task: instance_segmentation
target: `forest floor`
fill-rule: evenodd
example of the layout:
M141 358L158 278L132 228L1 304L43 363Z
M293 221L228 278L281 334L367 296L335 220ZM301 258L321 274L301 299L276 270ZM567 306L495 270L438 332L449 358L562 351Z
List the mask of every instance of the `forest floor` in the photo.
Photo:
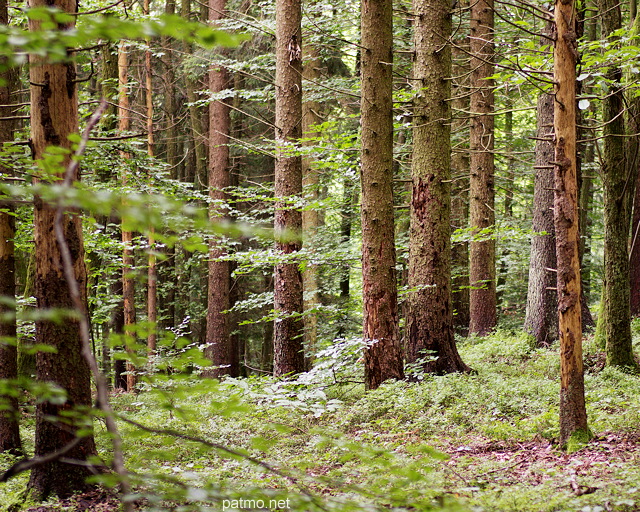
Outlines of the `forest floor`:
M138 510L213 511L249 510L342 511L409 511L438 510L479 512L640 511L640 377L604 367L603 356L589 336L585 341L585 376L587 411L594 438L585 445L575 444L569 453L558 446L559 349L532 349L526 335L499 331L491 336L460 341L461 356L477 373L437 377L413 372L418 382L391 382L365 394L359 373L357 345L347 343L323 352L314 370L294 381L279 381L269 378L230 379L222 383L179 373L157 372L136 395L118 394L113 399L118 413L145 426L146 431L121 421L124 448L136 491L136 506ZM34 512L77 511L115 512L118 504L106 495L86 494L65 502L33 503L14 509ZM0 506L8 507L24 489L28 476L22 475L0 485ZM108 453L109 442L102 422L97 422L97 437L102 453ZM23 434L27 445L32 437L32 422L26 421ZM0 458L2 468L11 462ZM189 362L175 362L174 369Z

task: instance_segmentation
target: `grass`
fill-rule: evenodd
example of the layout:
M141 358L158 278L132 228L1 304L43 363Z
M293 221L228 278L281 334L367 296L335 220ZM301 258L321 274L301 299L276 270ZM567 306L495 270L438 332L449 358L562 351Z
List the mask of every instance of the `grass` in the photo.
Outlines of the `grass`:
M358 373L339 373L347 382L335 381L329 365L305 379L313 382L279 383L271 379L256 378L220 383L192 378L159 378L141 394L114 396L114 404L121 413L149 427L180 432L241 451L242 455L225 453L194 441L141 431L130 425L121 423L127 457L145 510L240 510L262 503L271 510L435 510L540 512L565 511L595 512L640 510L640 389L638 377L600 366L602 359L591 339L585 340L587 410L594 440L572 454L557 448L559 376L558 349L532 349L526 335L501 331L489 337L464 339L459 346L463 360L478 372L472 375L425 376L420 383L390 382L366 394L362 385L353 382ZM24 475L0 486L0 504L11 503L27 483ZM102 424L97 424L98 441L105 453L108 443ZM273 472L246 459L252 456L279 471ZM3 468L11 462L0 458ZM24 438L31 435L27 424Z

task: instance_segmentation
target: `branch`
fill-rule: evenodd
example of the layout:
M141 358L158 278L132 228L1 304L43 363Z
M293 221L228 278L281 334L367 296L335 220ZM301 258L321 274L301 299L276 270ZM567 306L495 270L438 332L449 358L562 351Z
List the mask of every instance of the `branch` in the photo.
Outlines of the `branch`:
M82 437L74 437L72 441L57 451L49 453L43 456L22 460L12 466L1 475L0 482L6 482L11 478L25 471L31 470L35 467L55 461L59 459L76 447L83 439Z

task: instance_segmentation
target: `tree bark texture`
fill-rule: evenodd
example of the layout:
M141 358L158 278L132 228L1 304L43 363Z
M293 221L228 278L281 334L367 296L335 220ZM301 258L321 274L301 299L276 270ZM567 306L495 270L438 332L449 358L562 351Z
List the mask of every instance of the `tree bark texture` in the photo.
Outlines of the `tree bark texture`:
M412 175L412 191L410 213L409 269L408 283L410 290L407 324L407 359L410 363L426 357L425 371L441 374L469 370L458 354L454 337L451 291L451 257L450 217L451 183L450 152L450 110L449 106L451 69L451 51L449 46L443 47L442 40L451 36L450 3L446 0L413 0L413 11L415 15L414 32L415 54L413 68L414 97Z
M8 302L0 302L0 379L10 381L18 377L16 324L15 311L15 295L16 283L14 247L15 221L13 204L0 201L0 298ZM19 430L19 410L17 397L10 395L0 396L0 403L4 406L0 412L0 452L8 452L16 455L23 454ZM14 115L12 104L12 93L16 91L17 75L14 69L0 71L0 117L10 117ZM0 144L12 141L14 137L14 122L10 120L0 121ZM8 26L8 9L6 0L0 0L0 25ZM12 176L12 169L0 166L0 179ZM7 60L2 58L0 64Z
M398 316L393 198L392 182L393 178L392 65L392 0L363 0L361 7L361 146L361 181L362 197L361 201L364 340L368 345L365 349L365 384L368 389L374 389L387 379L403 379L403 363L398 331Z
M315 310L320 304L319 293L319 268L312 260L312 255L303 270L304 308L307 312ZM312 203L318 202L320 195L320 171L314 167L312 158L306 154L302 159L302 169L303 189L308 200ZM313 254L314 247L320 221L319 209L315 207L306 208L302 213L302 230L306 249ZM303 102L302 129L304 138L312 138L320 135L312 128L321 122L321 105L318 101L307 99ZM304 46L304 55L303 78L312 82L317 81L321 78L321 62L318 49L312 45L308 44ZM308 352L312 357L316 350L318 331L318 316L314 311L306 314L304 319L305 327L304 342ZM316 141L304 141L303 144L308 147L315 145Z
M469 141L468 137L469 121L467 113L470 109L469 90L469 43L468 32L463 29L459 33L463 36L458 38L452 48L452 61L453 75L461 78L453 82L453 92L451 101L452 115L452 134L455 142L451 157L451 174L452 178L451 205L451 222L452 230L468 228L469 222L469 188L470 166ZM469 279L469 244L466 240L452 244L452 303L454 318L454 327L460 334L467 336L469 327L469 302L470 298ZM463 0L462 5L468 6L468 0Z
M560 443L565 444L575 434L588 432L585 404L582 350L582 334L580 301L581 289L578 228L576 158L576 75L577 47L575 28L575 12L573 0L557 0L555 4L556 41L554 49L554 75L555 83L554 122L555 137L554 200L554 221L556 241L557 268L558 317L560 344L561 379L560 402Z
M296 202L302 193L302 157L291 154L298 144L302 134L302 86L301 7L300 0L276 0L276 132L275 195L277 200L274 223L276 242L276 252L287 260L276 264L274 271L274 306L276 317L274 325L274 375L279 376L304 371L304 349L303 345L304 323L301 315L303 311L303 285L299 262L292 258L301 250L302 215Z
M81 352L82 344L78 322L66 317L62 322L40 320L36 322L36 343L52 347L56 352L38 352L36 362L36 373L38 380L57 385L66 391L66 399L62 404L46 400L36 405L35 457L42 456L59 450L75 440L78 427L92 425L86 414L91 405L90 373L88 365ZM78 133L78 119L75 64L71 62L53 64L31 54L30 60L31 104L31 137L33 154L36 161L44 158L47 146L57 146L70 149L69 135ZM73 310L73 302L64 275L61 254L54 232L55 207L36 197L34 213L34 232L36 261L35 292L38 310ZM31 473L29 487L39 499L51 495L68 496L86 487L85 479L92 474L88 466L57 461L35 466ZM62 218L64 235L72 257L75 277L82 292L86 294L86 275L81 220L77 213L66 213ZM86 436L64 457L82 462L97 452L92 434ZM63 168L53 174L42 171L37 179L45 183L60 180L71 159L68 155L63 162ZM77 13L77 3L73 0L56 0L54 6L64 12ZM30 0L29 7L51 6L46 0ZM37 20L29 20L30 30L38 30L40 25ZM69 29L74 25L72 21L60 30Z
M535 173L533 207L533 221L532 228L534 233L531 243L526 311L524 324L525 330L534 336L536 347L548 346L558 338L558 322L556 280L556 247L553 206L554 202L554 160L553 127L554 95L545 93L539 96L537 104L537 139L535 149Z
M133 274L134 264L133 232L122 228L121 233L123 245L122 291L124 315L124 328L125 336L134 337L135 342L135 335L132 329L136 322L135 297L135 283ZM121 43L118 52L118 81L119 85L118 108L118 130L121 134L131 130L131 114L129 106L128 87L129 59L128 50L125 43ZM135 366L127 360L126 367L126 391L133 392L136 383ZM128 178L125 170L122 178L123 186L127 185ZM135 349L131 346L136 343L128 343L126 349L130 352ZM120 155L126 160L131 156L124 152ZM116 381L120 380L116 375Z
M494 21L494 0L480 0L471 4L470 40L471 62L471 103L470 164L471 168L470 185L470 224L474 234L479 240L470 242L470 333L482 335L488 334L496 326L497 318L495 243L493 232L495 222L494 157L494 82L486 78L494 74Z
M221 240L213 239L210 244L209 265L207 323L206 340L208 344L204 354L212 361L213 367L210 375L217 377L224 375L238 376L238 368L232 368L232 350L229 324L230 318L226 312L230 307L231 263L223 258L228 254ZM218 99L209 104L210 129L209 138L209 176L210 218L212 222L217 222L227 217L226 206L227 196L226 189L231 185L229 162L229 137L231 126L230 109L226 101ZM209 71L209 86L212 94L218 94L230 86L229 70L214 62ZM210 0L210 22L214 26L223 18L226 7L226 0Z
M637 367L633 355L631 329L628 245L630 217L629 208L629 197L633 197L634 181L629 179L626 162L624 116L625 109L623 92L620 86L622 79L622 70L616 66L607 71L607 78L612 81L611 89L603 101L603 133L604 139L602 172L604 212L604 283L602 300L606 309L604 316L605 351L608 365L633 368ZM611 37L614 32L622 27L620 3L610 0L600 0L599 7L601 14L603 36Z

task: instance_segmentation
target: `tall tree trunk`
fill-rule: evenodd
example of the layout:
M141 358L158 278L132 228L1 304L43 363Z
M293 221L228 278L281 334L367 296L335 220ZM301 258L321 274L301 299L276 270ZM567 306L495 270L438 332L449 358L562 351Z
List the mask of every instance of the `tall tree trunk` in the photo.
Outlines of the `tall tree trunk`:
M291 156L291 150L297 145L302 133L302 90L301 5L300 0L276 0L276 131L275 196L277 201L274 223L277 253L282 257L292 258L301 248L302 213L294 203L302 192L302 164L300 156ZM275 265L274 296L274 308L277 317L274 326L274 375L279 376L304 371L303 321L300 316L303 311L303 284L298 262L293 259Z
M469 121L467 113L470 109L469 90L469 47L468 34L462 30L464 36L454 42L452 50L454 76L461 77L457 83L454 81L453 96L451 100L452 116L452 134L457 136L458 142L453 149L451 159L452 190L451 195L451 218L452 230L468 228L469 222L469 193L470 161L468 137L460 134L468 133ZM469 245L467 241L452 243L452 301L454 325L457 331L464 335L468 334L469 322L469 302L470 298L469 279ZM462 5L468 6L468 0L463 0Z
M147 350L151 353L155 352L157 344L157 265L155 251L155 227L150 225L148 239L149 255L148 253L147 312L148 330L147 339ZM146 120L147 140L147 155L152 158L155 156L155 147L153 118L154 114L153 95L153 79L151 43L151 39L146 39L147 48L144 53L145 83ZM150 0L144 0L143 7L143 15L149 15L150 11ZM153 177L150 171L148 178L151 182Z
M125 336L135 338L135 332L133 328L136 322L135 297L135 282L132 274L134 265L133 232L122 228L121 233L123 245L122 291L124 314L124 328ZM129 58L126 43L121 43L119 47L118 60L119 91L118 106L118 131L122 134L131 130L131 114L129 106L128 87ZM133 391L136 383L135 366L127 360L126 367L126 387L129 392ZM122 180L123 186L127 185L128 178L125 170ZM116 365L116 382L120 382L119 369ZM131 156L123 151L120 156L126 160ZM132 352L133 348L127 342L127 351Z
M35 457L39 457L56 452L77 441L77 445L65 453L65 459L73 459L74 464L57 460L35 466L31 472L29 487L39 499L54 495L66 497L87 487L85 479L92 474L90 466L81 463L97 453L92 434L83 434L78 442L77 430L91 425L91 419L76 420L69 426L69 412L77 408L91 408L90 368L82 355L82 343L78 322L67 317L61 323L43 319L36 322L36 344L49 346L56 351L38 352L36 362L36 373L38 380L56 385L65 390L66 398L64 402L44 400L36 405ZM34 158L39 160L45 157L47 146L58 146L71 149L69 135L78 133L78 110L75 62L53 64L38 56L30 55L31 111L31 139ZM64 275L61 251L54 232L56 208L36 197L34 213L34 232L36 263L36 295L38 310L73 310L73 301ZM73 264L74 276L82 293L86 293L86 275L81 220L78 213L65 213L61 221L65 239L70 251ZM31 0L30 7L55 7L64 12L75 14L78 8L75 0L56 0L53 5L44 0ZM38 181L47 182L61 178L72 159L67 155L62 162L63 167L53 176L40 176ZM30 31L40 30L40 21L29 20ZM75 23L71 21L65 24L59 23L59 30L71 30Z
M17 355L17 338L15 297L16 283L14 245L15 227L14 207L12 203L0 201L0 379L10 381L18 378ZM19 430L19 414L18 401L15 396L8 395L0 397L4 407L0 414L0 452L8 452L16 455L23 454ZM16 91L17 75L14 69L9 68L0 72L0 118L10 118L15 115L12 105L12 93ZM0 122L0 145L13 140L15 125L14 121L6 119ZM6 27L8 23L8 9L6 0L0 0L0 24ZM13 170L0 166L0 179L12 176ZM6 58L1 58L0 64L6 65Z
M316 351L318 324L318 316L314 311L320 304L319 295L318 266L309 260L303 272L304 308L307 313L304 318L304 343L307 352L312 358ZM313 159L307 155L302 158L302 169L303 189L312 204L320 199L320 188L319 171L313 167ZM302 214L302 229L305 247L313 254L314 247L320 222L318 207L305 208ZM320 135L312 128L323 120L320 115L321 107L319 102L307 99L302 104L302 129L304 138L312 138ZM319 52L315 46L308 44L304 48L304 58L303 79L315 82L321 77L320 68L321 64ZM303 145L310 147L317 144L313 141L304 141Z
M413 82L416 88L413 101L413 120L412 191L410 211L409 270L408 282L410 290L407 324L407 361L414 362L426 357L424 367L426 371L440 374L470 370L460 357L455 344L451 303L450 176L450 110L449 105L451 70L451 52L449 46L442 47L442 40L451 37L450 1L446 0L413 0L413 10L415 15L414 34L415 50L413 68Z
M404 375L402 355L398 331L398 316L393 198L393 171L392 50L393 41L392 0L364 0L361 5L361 171L362 260L364 317L363 321L364 341L368 344L365 350L365 384L368 389L374 389L387 379L402 379Z
M227 254L226 247L218 240L212 240L210 245L209 264L207 327L206 337L207 347L204 354L213 362L212 376L217 377L224 375L237 376L237 368L232 372L231 361L233 352L237 348L231 346L229 323L230 319L226 312L230 306L230 287L231 283L230 262L224 259ZM210 102L209 109L210 124L209 145L209 176L210 218L213 223L227 216L226 208L227 194L225 189L230 186L229 151L230 109L226 101L220 99ZM228 69L214 62L209 71L209 86L212 94L218 94L229 87L230 81ZM210 0L210 22L214 27L224 16L227 0Z
M633 186L635 182L628 177L628 168L626 164L623 92L621 88L622 72L619 67L611 67L605 77L611 81L611 89L603 101L604 144L602 168L602 177L604 194L604 283L602 300L605 308L604 319L605 348L608 365L632 368L637 367L633 354L630 320L630 301L628 247L629 229L629 196L633 197ZM608 0L600 0L599 6L601 14L603 36L618 39L613 33L622 28L622 17L619 2Z
M470 187L470 224L474 234L479 240L470 242L470 333L484 335L490 332L496 325L496 275L494 227L495 223L494 156L494 81L487 78L494 74L493 60L494 56L494 0L480 0L471 4L470 47L471 55L471 105L470 164L471 168Z
M564 446L573 436L586 438L589 434L585 404L582 346L581 305L580 301L581 291L579 260L576 159L576 75L577 47L575 28L575 8L573 0L556 0L554 14L557 35L554 50L554 63L555 97L554 108L555 158L554 181L555 185L554 208L554 223L556 239L558 307L558 320L560 343L561 384L560 399L560 441Z
M536 347L549 346L558 336L557 295L556 286L556 246L553 209L554 195L554 165L553 124L554 98L552 94L543 93L538 97L537 108L537 139L535 149L535 173L533 207L534 208L532 229L534 233L531 244L526 312L524 326L526 331L534 336Z

